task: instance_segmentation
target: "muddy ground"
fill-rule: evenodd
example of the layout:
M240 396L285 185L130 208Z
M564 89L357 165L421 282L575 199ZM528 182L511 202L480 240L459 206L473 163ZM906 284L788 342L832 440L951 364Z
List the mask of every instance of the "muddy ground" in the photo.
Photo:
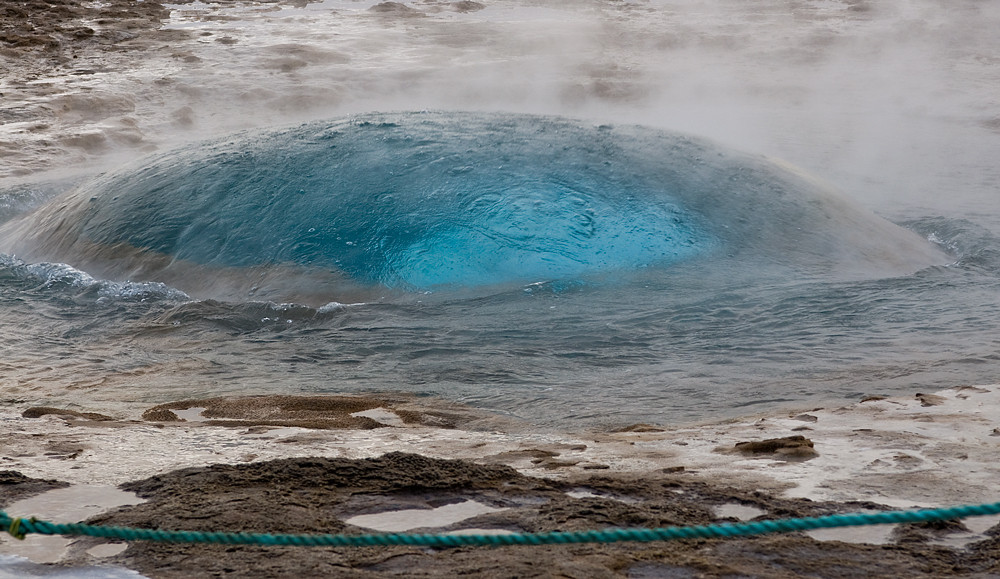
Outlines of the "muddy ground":
M286 533L357 533L370 532L343 522L353 516L390 510L437 507L470 499L503 510L481 515L444 528L498 529L519 532L574 531L620 527L656 527L736 521L713 516L713 506L736 503L766 510L771 518L801 517L884 508L870 503L838 503L778 498L751 488L724 486L683 473L654 473L643 476L600 474L555 481L525 476L510 468L396 452L372 459L297 458L238 465L219 465L184 469L121 485L149 501L91 518L90 523L168 529ZM134 543L111 561L155 578L206 577L456 577L672 577L1000 577L1000 525L988 532L991 538L958 550L929 544L934 537L962 523L900 526L892 543L878 546L816 540L800 534L737 539L563 546L434 549L410 547L348 548L260 547ZM0 486L0 502L54 485L6 472ZM83 553L101 540L86 538L73 545L77 564L87 562Z
M184 64L194 57L174 47L194 37L188 31L164 29L162 25L171 15L165 3L152 0L5 0L0 3L0 125L11 124L11 128L0 140L0 178L28 176L37 172L87 166L113 151L127 151L131 154L155 151L156 145L149 140L154 130L143 126L142 114L131 95L111 94L102 85L102 75L113 75L141 69L145 58L163 53ZM312 0L253 0L250 4L262 6L304 5ZM213 0L212 4L237 4L240 0ZM193 0L171 0L170 5L187 4Z
M838 452L835 439L819 430L803 429L823 442L817 446L794 427L790 436L763 438L715 447L710 454L720 457L766 457L771 483L733 470L708 471L703 460L649 454L647 466L635 471L609 467L615 453L641 454L642 437L671 434L659 426L637 425L627 429L621 446L523 439L509 444L476 437L477 428L497 428L473 409L401 394L377 396L247 396L184 400L148 408L139 420L118 420L101 414L35 406L22 411L22 434L3 438L5 453L70 478L113 467L123 441L105 435L146 436L147 454L182 453L186 461L143 465L133 453L129 472L162 473L138 481L140 474L119 477L120 487L148 501L95 516L88 523L159 529L269 533L377 533L348 523L355 517L410 509L429 510L470 501L486 507L484 513L457 522L405 529L409 532L487 531L540 532L700 525L738 521L725 513L768 519L819 516L890 508L876 502L785 498L790 463L806 465ZM125 551L98 563L122 565L154 578L213 577L668 577L1000 577L1000 523L961 547L940 544L969 529L961 522L897 526L884 544L819 540L802 533L736 539L564 546L435 549L403 547L355 548L259 547L133 543ZM0 473L0 506L67 484L56 480L32 479L10 469ZM87 537L74 542L61 564L86 567L97 562L86 552L102 541ZM173 439L194 435L194 444L234 464L203 463ZM376 445L368 458L328 458L359 447L360 439ZM973 396L962 389L942 395L934 411L965 400L944 395ZM752 429L730 438L737 441L747 433L779 433L800 422L801 414L776 430ZM405 452L386 452L393 448L424 448L440 458ZM298 457L259 456L273 446ZM896 484L921 485L921 477L911 472ZM665 444L691 446L695 441L675 436ZM827 418L818 411L812 424L817 429ZM62 463L74 464L69 471L53 471ZM848 531L853 540L864 536L861 529ZM440 459L463 451L464 460ZM853 483L863 487L866 477L858 475ZM211 465L177 469L182 463ZM28 429L37 420L42 430ZM980 398L991 391L975 389Z
M9 56L29 50L42 49L57 57L62 51L82 48L89 45L110 45L136 36L157 26L169 13L159 2L135 0L111 0L103 2L93 2L82 0L24 0L5 2L0 7L0 42L4 47L4 54Z
M101 2L82 0L20 0L0 2L0 73L9 80L27 82L61 69L72 70L76 74L91 74L92 57L106 57L116 54L141 52L142 45L136 41L154 37L164 19L169 18L169 12L160 2L135 0L108 0ZM89 66L81 68L79 62L86 62ZM0 121L17 119L0 117Z
M84 82L111 70L132 70L152 47L162 46L172 34L161 30L161 23L170 13L158 1L108 0L100 2L81 0L10 0L0 4L0 125L10 124L11 128L0 140L0 155L4 160L0 177L19 176L81 162L111 145L138 148L144 145L133 120L134 103L122 97L104 98L101 91L86 89L75 95L64 95L67 81L52 80L62 77ZM88 124L112 115L123 120L110 141L85 130ZM66 150L77 152L67 156ZM97 115L98 109L107 111Z

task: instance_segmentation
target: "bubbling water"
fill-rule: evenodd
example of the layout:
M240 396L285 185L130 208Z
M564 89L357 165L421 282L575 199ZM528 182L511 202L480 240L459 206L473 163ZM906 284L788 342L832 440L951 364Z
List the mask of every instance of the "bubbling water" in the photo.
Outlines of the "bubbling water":
M849 205L823 187L766 159L729 151L712 143L649 128L596 126L564 118L494 113L424 113L369 114L266 131L253 131L160 154L91 181L67 197L5 227L0 235L6 246L28 257L65 261L106 277L167 282L192 295L236 299L250 295L325 303L355 292L469 290L556 280L574 280L701 260L709 270L721 262L789 267L802 271L911 271L944 258L921 238Z
M558 183L527 183L511 186L494 177L488 183L476 184L481 192L461 203L455 218L430 229L424 234L386 259L386 266L376 280L394 287L399 281L409 287L424 288L446 285L473 286L574 277L600 271L637 268L655 264L661 265L696 254L711 244L707 236L692 223L694 219L672 204L641 202L615 203L609 196L590 193Z

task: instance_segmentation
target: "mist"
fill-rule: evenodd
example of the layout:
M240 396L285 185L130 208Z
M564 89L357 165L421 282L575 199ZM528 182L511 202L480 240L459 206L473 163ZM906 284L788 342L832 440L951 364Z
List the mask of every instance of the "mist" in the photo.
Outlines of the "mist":
M801 167L870 209L896 220L922 213L972 214L991 203L1000 181L1000 36L1000 6L987 2L928 0L726 1L498 0L475 3L416 2L379 4L369 0L327 0L318 2L176 3L158 32L117 43L118 52L82 53L72 64L47 71L41 84L38 71L14 71L3 81L3 106L22 115L3 127L4 178L31 179L52 170L108 168L150 152L244 128L278 125L371 111L432 110L480 110L557 114L605 122L649 125L707 137L743 150L776 157Z

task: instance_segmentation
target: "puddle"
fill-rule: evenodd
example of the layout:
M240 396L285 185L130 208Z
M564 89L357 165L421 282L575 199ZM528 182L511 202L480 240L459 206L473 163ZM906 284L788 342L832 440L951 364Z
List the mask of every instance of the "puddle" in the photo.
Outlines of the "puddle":
M844 542L880 545L892 542L892 534L897 525L875 525L843 528L812 530L805 533L812 538L823 541L835 540ZM965 518L963 522L970 531L951 533L929 541L929 544L958 549L965 548L968 544L988 538L983 533L1000 522L1000 515Z
M1000 515L989 515L991 516L972 517L963 519L963 522L970 531L953 533L931 540L929 544L942 546L957 549L961 549L972 543L989 538L983 533L1000 522Z
M181 410L175 409L171 411L180 419L191 422L202 422L207 419L201 414L208 408L200 407L194 407Z
M470 500L446 505L432 509L408 509L384 512L375 514L354 516L344 521L349 524L382 532L404 532L413 529L428 527L444 527L478 515L501 511L506 509L492 507Z
M91 548L86 551L88 555L98 558L112 557L121 553L127 549L128 545L127 543L105 543Z
M933 545L946 547L954 549L961 549L974 542L988 538L984 535L970 532L956 532L929 541L929 544Z
M76 485L70 487L52 490L11 504L4 510L11 516L26 517L32 516L57 523L78 522L118 506L138 504L144 502L135 495L110 486L84 485ZM62 558L71 540L60 536L48 536L32 534L20 541L5 535L0 538L0 554L16 555L35 563L56 563Z
M765 511L756 507L735 503L727 503L713 507L713 514L718 518L735 518L740 521L747 521L767 513Z
M971 517L963 519L963 522L968 529L972 532L978 534L984 533L995 525L1000 524L1000 515L988 515L986 516Z
M27 579L31 578L60 579L142 579L146 577L136 572L123 568L104 566L78 567L69 568L55 567L34 563L22 557L10 555L0 555L0 579Z
M877 525L811 530L804 533L817 541L839 541L847 543L881 545L892 543L892 535L896 525Z

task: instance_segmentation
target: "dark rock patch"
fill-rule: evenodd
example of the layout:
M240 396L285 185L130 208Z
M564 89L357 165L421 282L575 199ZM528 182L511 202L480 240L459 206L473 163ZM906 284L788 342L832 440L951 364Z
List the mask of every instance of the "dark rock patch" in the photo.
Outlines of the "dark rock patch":
M812 440L800 435L787 437L735 443L735 450L743 454L760 455L778 455L788 457L796 457L805 458L817 456Z
M351 515L431 507L472 499L502 510L430 531L489 528L521 532L570 531L719 523L712 507L734 502L761 508L772 518L803 517L884 508L870 503L839 503L777 498L750 487L719 486L711 481L663 473L582 475L561 482L527 477L508 467L395 453L359 460L319 458L286 459L269 462L184 469L123 485L149 501L95 517L91 523L171 529L306 533L361 533L367 531L344 523ZM993 539L960 552L911 539L880 546L818 541L796 534L720 540L508 547L431 549L415 547L355 548L260 547L134 543L115 560L154 578L202 576L235 577L282 577L291 576L358 577L711 577L840 578L866 576L933 577L987 577L1000 572ZM583 488L593 495L575 499L565 492Z

